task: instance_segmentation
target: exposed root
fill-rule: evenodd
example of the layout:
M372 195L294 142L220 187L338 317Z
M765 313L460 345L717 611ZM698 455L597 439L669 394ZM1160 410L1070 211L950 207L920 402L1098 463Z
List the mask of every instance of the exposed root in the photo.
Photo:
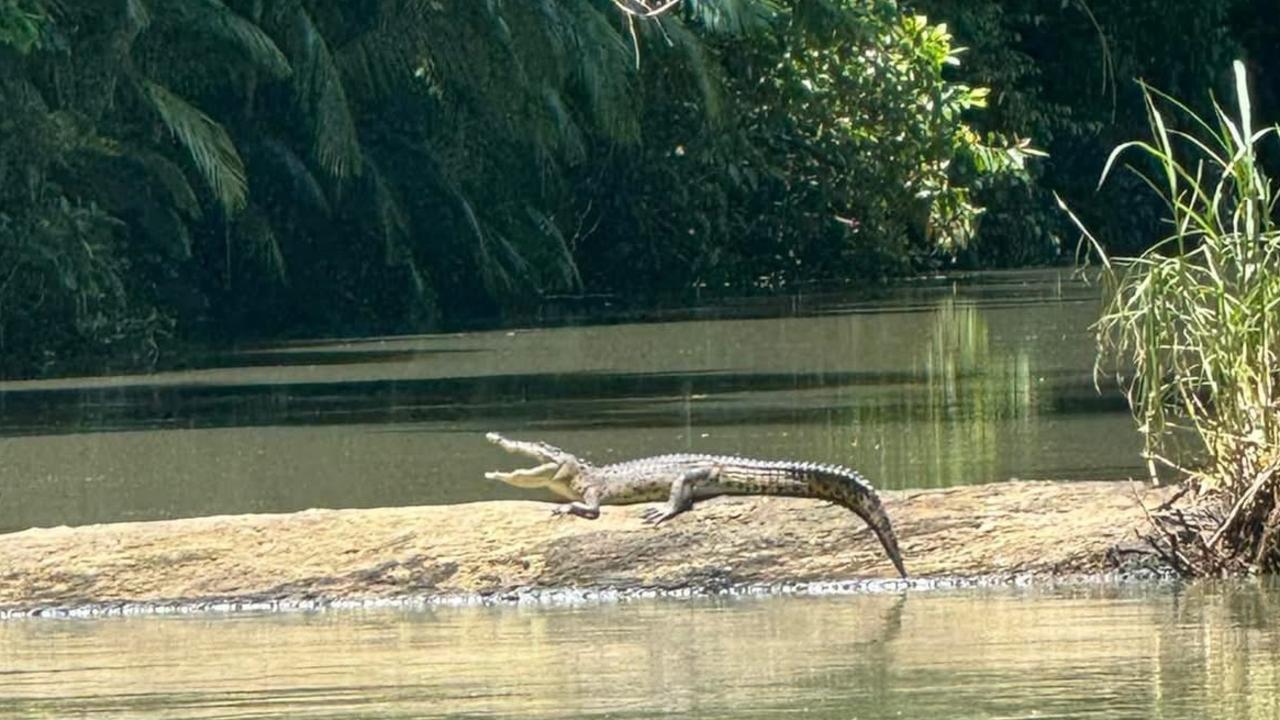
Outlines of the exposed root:
M1152 531L1142 538L1154 554L1180 574L1190 577L1224 577L1279 572L1280 568L1280 464L1272 463L1260 471L1244 491L1236 493L1220 489L1198 491L1190 482L1166 503L1151 511L1144 507Z

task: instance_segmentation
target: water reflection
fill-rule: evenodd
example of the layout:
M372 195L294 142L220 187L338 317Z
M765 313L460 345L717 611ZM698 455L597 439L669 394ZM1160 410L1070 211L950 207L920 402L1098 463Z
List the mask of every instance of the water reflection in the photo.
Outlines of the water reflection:
M1092 344L1086 330L1096 311L1092 290L1056 271L989 275L975 282L909 284L875 299L833 296L798 303L780 315L755 302L711 320L708 310L689 310L681 320L291 344L213 357L192 368L149 374L0 384L0 532L32 526L228 513L455 502L514 496L514 490L482 480L482 472L501 459L481 437L489 429L548 440L602 462L674 450L725 452L839 463L857 467L884 488L923 487L1024 478L1121 478L1136 469L1137 442L1118 396L1099 399L1091 383Z
M1271 718L1280 710L1280 638L1275 625L1276 590L1267 586L1202 586L1181 589L1092 587L1053 591L934 593L913 595L706 601L660 601L573 608L471 608L413 612L9 622L0 625L0 716L109 714L115 717L529 717L770 717L801 712L817 718L1082 718L1161 717L1169 720Z
M1033 344L997 345L993 339L985 308L947 296L936 303L932 329L912 358L913 368L925 381L920 391L879 397L855 406L852 421L855 435L871 437L875 453L871 453L877 478L908 467L912 485L941 486L1005 479L984 474L1006 467L1023 476L1034 475L1035 454L1054 442L1050 427L1038 418L1054 415L1054 400L1081 380L1078 371L1055 374L1039 371ZM1010 463L1000 458L1012 451L1018 460Z

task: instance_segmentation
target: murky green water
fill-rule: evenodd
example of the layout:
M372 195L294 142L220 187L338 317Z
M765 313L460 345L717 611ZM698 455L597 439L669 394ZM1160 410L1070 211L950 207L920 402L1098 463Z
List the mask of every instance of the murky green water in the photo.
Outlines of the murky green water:
M0 623L0 717L227 718L593 717L764 718L799 716L848 720L915 718L1163 718L1171 720L1274 718L1280 716L1280 636L1276 624L1279 596L1273 588L1200 586L1189 588L1085 588L1051 591L938 592L904 595L631 602L604 606L463 608L426 611L78 620L29 620Z
M914 282L873 299L825 296L684 313L665 321L290 345L208 357L199 368L147 375L0 384L0 531L31 526L243 512L452 502L519 495L482 479L483 470L512 462L481 439L486 430L549 440L602 462L681 448L838 462L856 466L884 487L922 487L1023 478L1108 478L1133 473L1137 446L1127 413L1115 398L1098 398L1090 378L1095 293L1057 272L993 274L976 282ZM600 605L81 619L0 621L0 717L307 718L485 717L892 718L1280 718L1280 637L1275 628L1276 588L1204 586L910 592L894 595L631 601Z
M1096 291L1072 280L1067 272L1041 271L909 283L875 297L817 296L684 312L667 322L626 323L292 345L225 354L189 370L144 375L0 384L0 532L38 526L250 512L441 503L519 496L517 491L484 481L482 471L511 463L481 438L489 430L553 442L601 462L685 449L842 463L858 468L883 488L924 487L1025 478L1112 478L1135 472L1136 436L1117 396L1098 397L1091 380L1092 344L1086 329L1096 314Z

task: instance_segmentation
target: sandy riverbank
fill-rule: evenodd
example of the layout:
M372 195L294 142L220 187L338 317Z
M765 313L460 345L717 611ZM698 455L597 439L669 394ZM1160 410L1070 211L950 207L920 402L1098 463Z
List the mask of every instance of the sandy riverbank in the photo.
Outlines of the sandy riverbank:
M607 508L598 521L549 516L550 505L533 502L491 502L449 506L307 511L293 514L224 516L167 521L37 529L0 536L0 612L11 615L46 609L136 604L140 607L250 603L306 606L383 599L505 594L556 589L675 590L897 577L868 528L847 510L814 501L771 498L725 498L709 502L657 529L641 523L642 506ZM884 494L908 568L914 577L1055 576L1104 572L1114 567L1115 546L1129 544L1145 523L1134 490L1151 506L1169 493L1122 482L1015 482L978 486Z

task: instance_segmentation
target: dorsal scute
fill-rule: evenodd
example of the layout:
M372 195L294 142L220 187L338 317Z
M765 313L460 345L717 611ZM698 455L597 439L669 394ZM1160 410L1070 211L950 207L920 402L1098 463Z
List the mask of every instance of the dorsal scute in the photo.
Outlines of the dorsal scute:
M603 466L608 469L622 470L652 466L684 464L704 464L735 465L769 471L792 471L804 473L818 473L838 476L862 485L870 489L872 485L857 471L842 465L801 461L777 460L765 460L733 455L724 455L693 453L669 453L666 454L622 461Z

